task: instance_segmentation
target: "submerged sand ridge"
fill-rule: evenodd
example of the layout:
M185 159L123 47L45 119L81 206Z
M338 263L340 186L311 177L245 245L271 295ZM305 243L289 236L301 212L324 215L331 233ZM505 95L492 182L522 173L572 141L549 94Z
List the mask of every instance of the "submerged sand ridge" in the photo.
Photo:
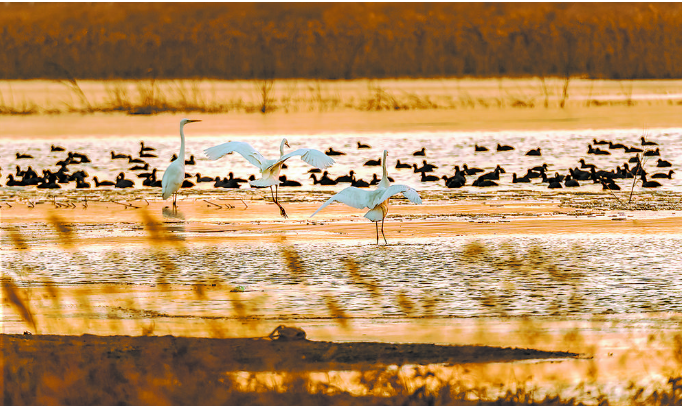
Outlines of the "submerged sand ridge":
M125 200L114 202L71 200L69 206L62 202L59 208L54 202L44 201L31 205L18 201L1 209L3 227L20 226L28 230L34 227L43 227L45 219L54 216L71 225L80 238L79 244L146 243L149 238L144 228L138 225L143 218L142 213L177 230L186 242L205 243L231 240L237 242L250 240L271 241L284 235L293 236L299 240L370 239L376 235L372 223L362 217L364 212L339 204L332 205L314 217L309 217L321 203L285 202L290 219L282 219L272 203L261 200L251 201L196 198L181 200L179 209L173 213L166 202L155 200ZM557 201L501 200L495 199L448 202L428 202L424 205L392 204L385 225L385 232L394 240L448 236L465 236L495 234L592 233L679 233L682 225L682 217L674 210L652 212L613 210L578 209L566 206ZM51 240L50 235L36 236L46 242Z

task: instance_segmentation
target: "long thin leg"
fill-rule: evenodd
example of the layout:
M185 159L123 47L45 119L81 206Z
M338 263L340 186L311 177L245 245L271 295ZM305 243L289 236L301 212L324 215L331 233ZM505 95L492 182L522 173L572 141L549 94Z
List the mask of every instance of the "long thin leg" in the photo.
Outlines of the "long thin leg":
M280 208L280 214L285 218L287 218L288 217L284 209L278 201L276 195L277 194L273 194L272 186L270 186L271 191L271 195L274 203ZM278 185L275 185L275 193L276 193Z
M278 185L275 185L275 196L277 200L277 203L280 209L280 213L284 218L288 218L288 215L287 215L285 210L278 200Z
M176 210L177 208L176 200L177 198L177 192L173 193L173 210Z
M379 245L379 238L378 240L379 235L378 226L378 222L375 222L376 230L376 244Z
M384 222L385 218L382 218L382 221L381 230L383 238L384 238L385 244L387 244L387 242L384 232Z

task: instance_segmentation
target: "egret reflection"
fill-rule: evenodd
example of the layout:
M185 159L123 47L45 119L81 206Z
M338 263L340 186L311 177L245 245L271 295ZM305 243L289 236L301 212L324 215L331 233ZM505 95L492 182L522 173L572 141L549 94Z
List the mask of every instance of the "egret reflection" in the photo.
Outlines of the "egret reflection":
M175 209L168 206L166 206L162 208L162 214L163 218L169 218L174 219L185 220L185 215L180 211L175 208Z

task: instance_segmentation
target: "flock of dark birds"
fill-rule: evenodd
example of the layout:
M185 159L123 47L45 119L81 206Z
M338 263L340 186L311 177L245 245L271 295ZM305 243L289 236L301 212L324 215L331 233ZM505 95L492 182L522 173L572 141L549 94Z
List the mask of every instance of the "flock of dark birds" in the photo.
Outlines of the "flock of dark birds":
M581 158L574 168L569 168L567 173L556 172L552 175L546 164L529 168L525 174L512 173L511 182L545 184L551 189L581 186L581 182L602 184L604 190L621 190L615 179L638 179L645 188L661 187L660 181L648 179L672 179L673 170L649 174L645 167L646 159L656 158L656 168L671 168L671 163L660 158L660 150L657 143L641 137L641 146L632 146L595 139L587 146L587 155L609 155L617 150L630 155L626 161L611 170L601 169ZM111 160L120 160L131 167L127 169L134 174L119 173L115 180L100 180L95 176L88 182L89 175L84 169L77 169L79 164L91 162L87 155L76 152L68 152L66 157L56 162L57 170L43 169L40 175L30 166L22 170L18 164L15 173L6 175L6 186L35 186L41 189L59 189L64 185L75 181L75 187L81 189L106 187L115 188L132 188L136 183L125 176L143 179L142 185L148 187L161 187L161 180L157 178L157 168L152 168L143 158L156 158L155 148L147 146L141 141L138 157L111 151ZM459 188L464 186L485 187L499 187L501 176L507 172L499 165L492 171L485 173L485 169L470 167L466 164L453 166L454 174L438 176L433 174L437 166L426 161L426 147L412 153L414 157L423 157L421 166L415 163L409 164L397 160L395 169L411 170L420 177L421 182L443 182L446 188ZM332 178L328 172L313 168L308 171L314 185L333 185L344 183L361 188L377 185L380 180L375 173L369 182L358 178L352 169L348 174ZM240 188L242 184L255 179L254 175L246 179L235 177L231 171L226 177L208 177L198 173L193 174L186 173L182 188L190 188L199 183L213 183L214 188ZM282 174L279 186L290 187L303 186L300 182L288 179ZM330 157L346 154L331 147L324 153ZM382 166L381 158L366 161L363 166ZM512 146L497 144L495 151L500 152L515 150ZM529 156L543 156L540 147L525 152ZM49 153L66 153L63 147L52 145ZM487 147L474 144L475 152L480 153L490 152ZM16 159L32 159L32 155L16 152ZM358 142L357 149L371 149L369 145ZM184 165L196 165L193 154ZM170 162L178 158L174 155Z
M645 167L646 159L657 158L656 168L668 168L673 167L671 163L660 158L660 149L654 141L648 141L645 137L641 137L641 146L630 146L610 141L593 139L592 143L587 145L587 155L611 155L612 150L621 150L626 154L631 154L626 161L610 170L600 169L594 164L586 162L585 157L578 160L579 166L568 169L568 173L555 172L553 176L548 173L548 164L544 164L527 169L526 175L520 176L516 173L512 173L512 183L535 183L546 184L549 189L556 189L566 187L581 187L581 182L601 184L604 190L621 190L615 179L636 179L641 181L641 187L654 188L662 186L661 182L647 179L648 173ZM498 164L493 171L478 175L485 170L478 168L470 168L465 164L460 169L459 165L454 166L455 173L452 177L442 176L447 188L458 188L466 185L467 176L475 177L470 186L485 187L499 186L500 174L507 172ZM675 171L669 168L666 172L653 173L650 177L654 179L671 179ZM541 147L528 150L525 155L530 156L542 156ZM501 152L515 150L512 146L497 144L496 151ZM487 147L474 144L475 152L485 152L490 151ZM437 180L436 176L430 175L427 180ZM426 176L422 172L422 182Z

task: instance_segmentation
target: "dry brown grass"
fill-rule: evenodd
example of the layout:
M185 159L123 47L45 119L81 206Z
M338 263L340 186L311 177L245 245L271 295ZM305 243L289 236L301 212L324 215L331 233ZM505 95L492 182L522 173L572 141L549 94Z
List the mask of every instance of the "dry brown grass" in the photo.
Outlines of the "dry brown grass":
M405 77L437 78L441 77L556 76L569 78L574 75L621 80L680 77L680 5L676 3L553 3L533 4L511 3L280 3L266 9L251 3L123 3L115 6L107 3L82 4L62 3L11 3L3 5L0 21L8 28L3 35L4 54L0 66L0 78L21 79L50 78L192 78L201 77L243 79L295 78L330 79ZM628 101L628 88L624 84L620 89Z

